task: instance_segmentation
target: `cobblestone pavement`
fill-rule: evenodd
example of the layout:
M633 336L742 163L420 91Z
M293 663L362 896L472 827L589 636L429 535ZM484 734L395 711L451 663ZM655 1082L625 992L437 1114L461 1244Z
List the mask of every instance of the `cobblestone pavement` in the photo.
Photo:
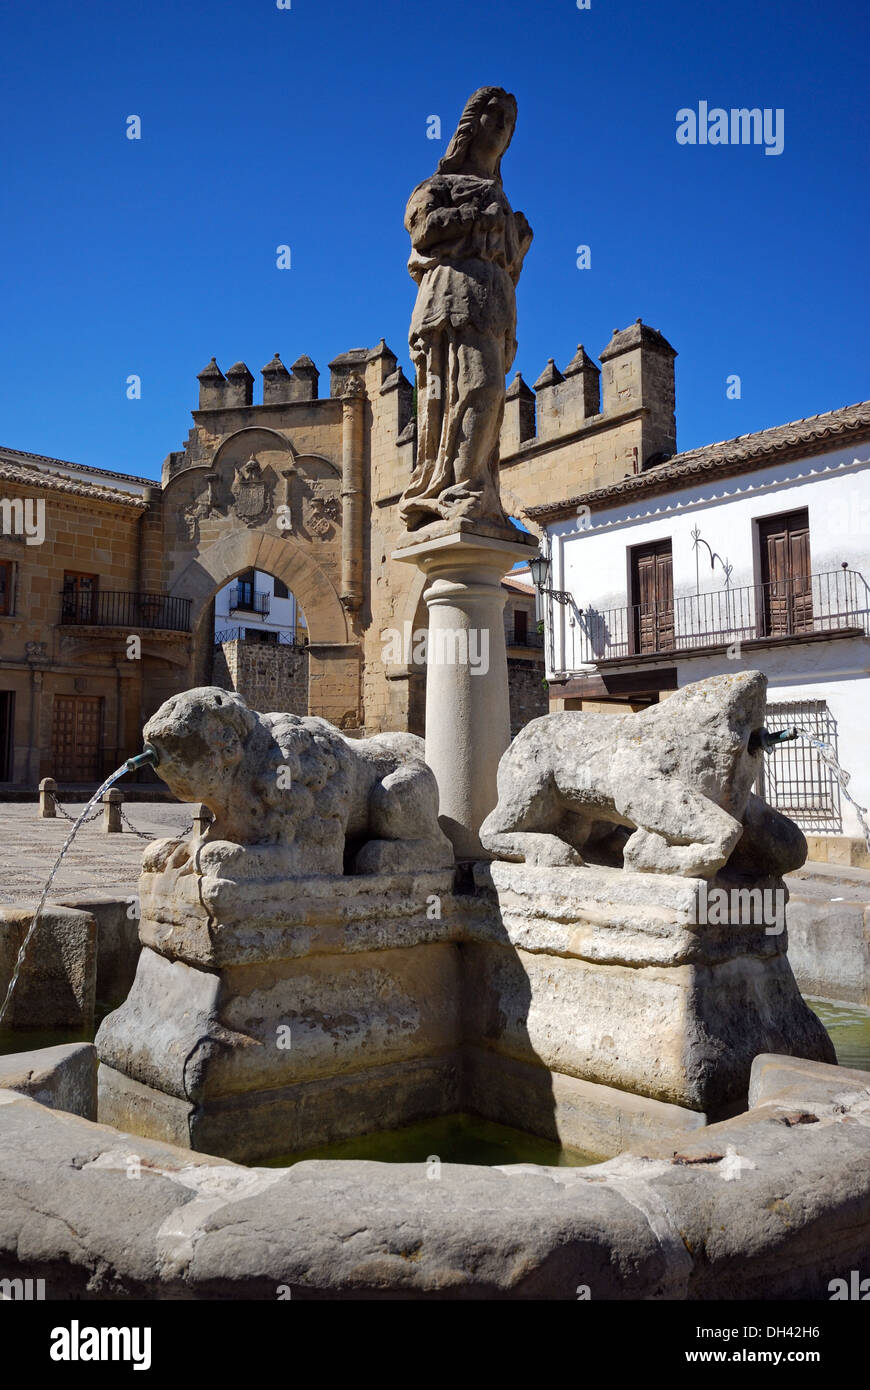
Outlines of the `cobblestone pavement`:
M55 819L39 819L36 802L30 803L0 803L0 906L27 905L35 903L72 824L59 814ZM146 843L125 827L123 833L106 834L102 828L102 807L98 817L81 828L58 872L49 898L54 902L80 890L94 890L122 896L134 894ZM129 802L121 807L135 828L157 838L173 836L191 824L194 806L161 802ZM84 800L64 802L64 808L75 817L84 809Z

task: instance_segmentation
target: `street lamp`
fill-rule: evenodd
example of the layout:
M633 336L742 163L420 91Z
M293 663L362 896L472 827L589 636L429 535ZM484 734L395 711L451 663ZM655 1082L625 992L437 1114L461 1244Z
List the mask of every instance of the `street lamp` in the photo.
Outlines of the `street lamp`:
M574 606L573 596L568 592L550 588L547 584L551 568L550 559L544 553L540 553L529 562L529 568L534 585L540 595L546 595L565 605Z

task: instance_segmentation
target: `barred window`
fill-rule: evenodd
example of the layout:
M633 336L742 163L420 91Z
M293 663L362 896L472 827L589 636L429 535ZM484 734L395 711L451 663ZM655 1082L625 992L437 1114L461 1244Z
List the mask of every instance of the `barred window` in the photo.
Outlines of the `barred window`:
M754 789L773 807L788 816L809 833L842 833L842 821L840 787L830 768L819 755L819 750L801 739L778 745L764 757L762 769ZM765 726L773 733L793 726L829 745L838 757L837 724L825 701L809 700L767 704Z

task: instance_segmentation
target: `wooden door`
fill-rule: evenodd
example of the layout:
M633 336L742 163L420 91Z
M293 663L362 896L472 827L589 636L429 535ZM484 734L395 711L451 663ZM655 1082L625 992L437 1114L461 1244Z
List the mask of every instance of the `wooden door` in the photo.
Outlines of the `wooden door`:
M12 765L13 760L15 691L0 691L0 782L11 780L13 775Z
M674 617L672 547L670 539L635 548L632 552L632 601L634 608L634 651L639 652L651 652L672 650L674 646Z
M53 747L52 774L59 782L76 783L98 783L101 774L102 750L102 701L100 697L69 695L57 695L54 700L53 715Z
M13 566L11 561L0 561L0 614L7 615L12 614L12 586Z
M808 511L802 510L758 522L760 549L762 593L763 636L783 636L813 630L813 611Z

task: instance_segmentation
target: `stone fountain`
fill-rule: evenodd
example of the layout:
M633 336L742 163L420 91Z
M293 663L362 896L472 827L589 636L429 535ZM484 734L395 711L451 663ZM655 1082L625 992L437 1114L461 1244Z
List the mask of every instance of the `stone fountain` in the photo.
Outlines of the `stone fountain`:
M438 824L436 784L414 735L351 740L319 718L254 714L239 697L210 687L173 697L145 727L161 775L179 798L204 801L215 817L204 834L149 847L140 884L142 953L131 994L99 1031L100 1119L127 1131L243 1161L272 1157L433 1116L466 1110L595 1153L612 1155L641 1137L697 1128L744 1108L754 1056L771 1052L833 1062L833 1047L798 991L786 956L784 873L802 864L806 848L799 829L753 795L766 683L758 672L700 681L639 716L554 714L528 725L500 761L498 802L480 836L494 856L454 882L453 850Z
M753 1057L768 1051L833 1062L833 1046L799 994L786 957L783 875L806 858L804 836L750 792L760 768L766 680L756 671L700 682L639 716L553 714L530 724L510 746L500 576L535 543L509 523L500 501L498 445L506 374L516 350L516 286L533 233L504 195L500 168L516 123L516 101L499 87L473 94L437 171L414 190L405 213L418 292L409 339L419 390L419 460L399 505L408 532L394 558L423 570L433 638L428 665L426 742L400 733L353 741L321 719L253 712L238 696L207 687L167 701L144 729L160 774L181 800L205 802L215 820L184 844L166 840L146 851L140 885L142 954L130 996L99 1030L100 1119L130 1132L243 1161L281 1155L362 1133L465 1110L600 1154L614 1154L639 1137L697 1128L745 1106ZM471 634L487 661L461 660Z
M59 1048L12 1059L0 1079L0 1281L46 1280L52 1298L339 1298L346 1297L627 1299L826 1298L870 1257L870 1089L867 1074L837 1068L826 1033L800 997L787 960L783 877L807 855L802 833L752 794L764 747L765 677L752 671L690 685L638 716L557 713L531 723L509 747L499 573L528 546L500 509L497 446L505 373L514 351L514 289L532 233L503 196L500 169L517 114L513 97L488 87L473 95L436 174L413 192L406 215L419 294L410 337L420 388L420 456L401 507L409 531L395 558L423 569L433 628L489 652L488 666L429 660L426 743L399 733L353 741L321 719L258 713L222 689L196 689L167 702L146 725L147 755L179 798L206 803L215 819L203 832L148 847L140 883L142 951L132 992L98 1032L100 1120L92 1124L93 1056ZM235 1165L463 1109L614 1159L588 1168L438 1166L378 1163L307 1162L283 1169Z

